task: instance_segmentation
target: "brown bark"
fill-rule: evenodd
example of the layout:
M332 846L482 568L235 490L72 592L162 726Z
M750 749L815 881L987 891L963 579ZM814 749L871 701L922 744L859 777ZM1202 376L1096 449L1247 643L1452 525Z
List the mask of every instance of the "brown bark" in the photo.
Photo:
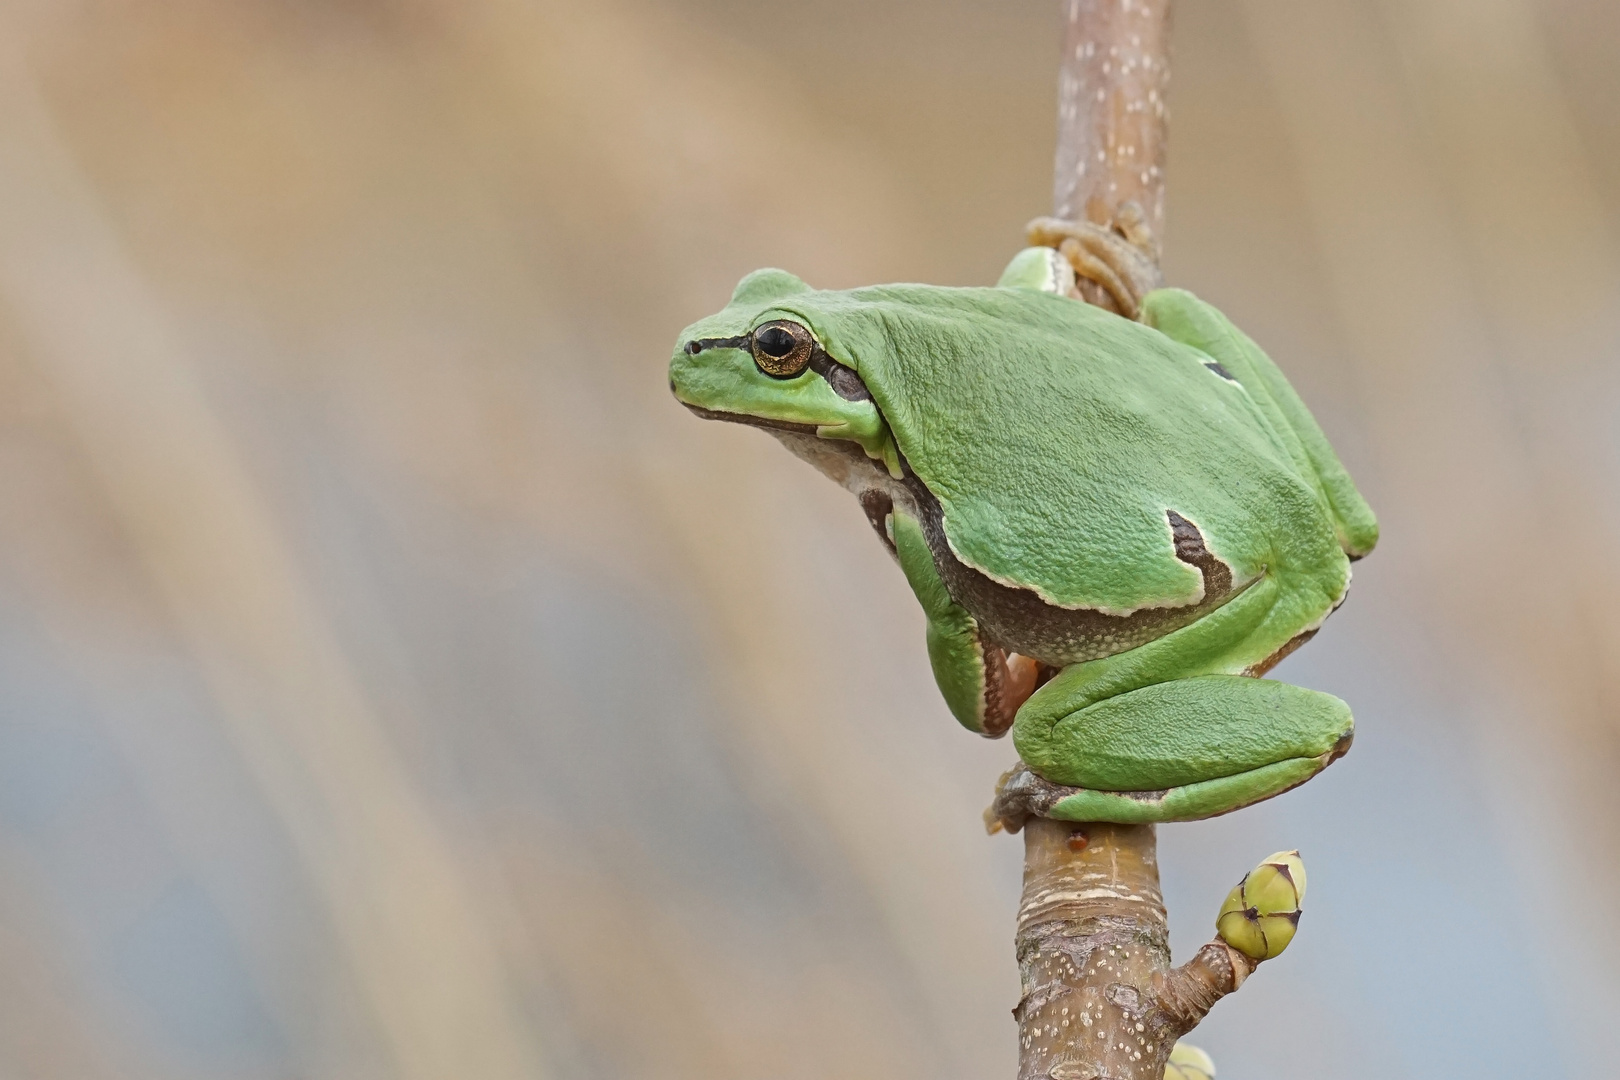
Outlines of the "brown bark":
M1171 970L1166 915L1159 886L1154 827L1060 822L1038 816L1046 807L1037 777L1028 776L1012 813L1002 791L991 816L1025 835L1025 873L1015 938L1024 994L1014 1013L1020 1025L1020 1080L1161 1080L1170 1048L1224 995L1238 988L1256 964L1216 939L1181 968ZM1114 231L1150 260L1156 273L1164 210L1164 164L1167 111L1169 0L1066 0L1068 23L1060 82L1059 136L1054 193L1056 216ZM1120 311L1121 290L1093 278L1078 285L1085 299Z
M1175 1040L1193 1028L1220 998L1237 989L1257 964L1217 939L1204 946L1187 965L1170 969L1167 922L1159 885L1154 828L1148 825L1080 824L1032 817L1025 826L1025 877L1015 939L1024 995L1014 1012L1020 1026L1020 1080L1160 1080Z

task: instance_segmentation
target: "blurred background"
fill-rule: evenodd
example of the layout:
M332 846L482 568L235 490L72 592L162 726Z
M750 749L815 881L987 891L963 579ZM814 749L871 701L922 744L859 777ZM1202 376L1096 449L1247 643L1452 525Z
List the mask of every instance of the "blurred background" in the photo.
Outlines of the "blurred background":
M991 282L1050 197L1060 12L1057 0L5 0L0 5L0 1077L615 1080L1012 1077L1015 1063L1013 928L1022 843L983 834L979 814L1014 750L958 730L930 684L918 608L852 499L755 431L696 421L668 397L664 368L679 328L719 307L743 272L780 264L818 285ZM1610 1076L1620 1065L1620 366L1620 4L1597 0L1180 0L1175 38L1167 274L1219 304L1273 353L1313 407L1381 516L1385 536L1344 609L1279 675L1348 698L1359 716L1356 752L1305 788L1230 818L1161 829L1161 859L1178 955L1205 941L1225 890L1269 851L1303 848L1313 881L1304 934L1199 1029L1227 1080Z

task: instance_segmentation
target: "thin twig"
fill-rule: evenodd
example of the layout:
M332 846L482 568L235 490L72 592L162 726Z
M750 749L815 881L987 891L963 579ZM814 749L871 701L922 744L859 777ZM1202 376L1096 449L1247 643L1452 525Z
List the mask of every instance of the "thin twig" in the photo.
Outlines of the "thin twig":
M1170 75L1168 55L1170 0L1066 0L1067 27L1059 79L1059 114L1054 183L1054 211L1057 218L1114 228L1136 215L1146 232L1144 248L1155 265L1159 258L1159 239L1163 234L1165 195L1165 153L1168 112L1166 98ZM1099 293L1085 298L1112 307Z

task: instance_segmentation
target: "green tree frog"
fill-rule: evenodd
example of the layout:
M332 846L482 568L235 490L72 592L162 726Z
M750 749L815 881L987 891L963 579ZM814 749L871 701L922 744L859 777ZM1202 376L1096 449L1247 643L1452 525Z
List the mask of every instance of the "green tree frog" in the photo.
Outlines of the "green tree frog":
M1159 289L1144 296L1138 322L1067 296L1072 270L1051 248L1020 252L995 288L896 284L846 290L815 290L784 270L762 269L743 278L724 310L683 330L668 371L674 396L700 416L761 427L851 492L896 560L925 612L927 652L943 699L963 726L992 738L1011 730L1018 754L1036 775L1072 791L1048 813L1080 821L1149 822L1205 818L1268 798L1308 780L1348 749L1354 727L1349 708L1334 696L1258 677L1311 636L1345 597L1352 560L1371 551L1377 522L1310 413L1274 363L1217 310L1181 289Z

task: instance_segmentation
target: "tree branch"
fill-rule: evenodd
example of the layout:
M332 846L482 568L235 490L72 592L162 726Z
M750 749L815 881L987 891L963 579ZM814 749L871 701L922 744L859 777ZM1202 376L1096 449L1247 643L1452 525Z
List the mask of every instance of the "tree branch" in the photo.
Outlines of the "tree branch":
M1154 979L1169 967L1168 923L1159 888L1154 827L1105 824L1078 825L1035 817L1025 827L1025 878L1016 939L1024 995L1014 1013L1020 1024L1020 1080L1096 1080L1160 1080L1171 1047L1184 1028L1177 1029L1150 994Z
M1159 889L1154 829L1150 825L1076 824L1033 816L1024 822L1026 849L1024 888L1015 938L1024 994L1013 1013L1020 1025L1020 1080L1160 1080L1176 1040L1196 1026L1219 999L1237 990L1264 959L1280 954L1292 938L1304 890L1304 869L1296 852L1277 852L1244 877L1221 908L1217 936L1183 966L1171 969L1166 914Z
M1165 202L1164 174L1168 111L1170 0L1066 0L1067 27L1059 79L1059 120L1054 182L1054 211L1057 218L1111 229L1133 223L1143 233L1138 243L1154 266L1159 261ZM1082 295L1091 302L1116 309L1105 293L1088 282L1081 285Z
M1020 1025L1020 1080L1161 1080L1172 1047L1221 997L1236 990L1259 963L1217 937L1183 967L1171 969L1166 913L1160 893L1154 826L1061 822L1041 817L1062 791L1021 767L1005 777L987 819L993 827L1025 832L1025 872L1015 940L1024 992L1014 1014ZM1133 317L1142 292L1156 284L1164 213L1164 166L1167 114L1169 0L1066 0L1067 28L1061 73L1054 202L1057 219L1039 219L1030 226L1031 241L1063 250L1080 277L1076 291L1086 300Z

